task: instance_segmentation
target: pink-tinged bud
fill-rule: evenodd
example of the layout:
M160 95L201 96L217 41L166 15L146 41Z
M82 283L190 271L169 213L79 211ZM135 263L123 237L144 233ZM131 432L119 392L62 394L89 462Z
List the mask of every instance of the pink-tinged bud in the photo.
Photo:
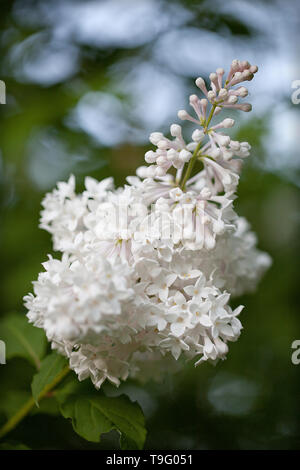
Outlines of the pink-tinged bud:
M247 61L241 61L240 66L242 69L242 70L249 69L250 67L250 63Z
M233 90L234 94L243 98L247 96L248 95L248 91L246 87L242 86L240 87L235 90Z
M207 97L209 101L213 101L216 97L216 94L211 90L210 90L207 95Z
M189 118L189 114L184 110L179 110L178 113L178 117L182 120L188 120Z
M252 105L249 103L244 103L240 105L239 109L240 109L245 112L250 112L252 109Z
M235 59L236 60L233 60L231 65L231 69L235 72L239 70L239 60Z
M218 94L218 98L225 99L226 99L227 95L228 97L228 92L225 88L221 88Z
M145 161L148 163L154 163L156 160L156 156L155 152L154 152L150 150L145 153Z
M237 103L238 99L238 97L234 95L230 95L227 100L226 103L230 104L234 104Z
M204 98L200 100L200 104L202 111L203 118L206 119L206 113L208 102L208 100Z
M253 78L253 74L250 72L251 71L247 69L242 72L242 73L244 80L251 80Z
M216 71L218 79L218 89L221 89L222 87L223 80L224 70L223 68L218 68Z
M225 118L222 122L223 123L221 123L223 128L230 128L234 126L235 122L233 119L229 118Z
M150 142L154 145L158 145L157 144L162 138L164 138L163 134L159 132L154 132L150 134L149 138Z
M215 130L225 128L229 128L234 126L235 121L233 119L229 118L225 118L224 120L219 123L215 125L210 128L211 130ZM216 134L219 136L220 136L220 134Z
M167 160L166 159L165 157L161 156L159 157L158 157L156 161L157 165L162 166L164 166L165 165Z
M165 140L161 140L157 143L157 147L162 150L166 150L169 146L167 141Z
M218 136L218 140L221 146L228 146L230 143L230 137L228 136L223 135L219 134Z
M215 110L213 114L215 116L221 112L222 111L222 107L218 106L215 108Z
M252 105L250 103L246 103L240 104L241 103L238 103L234 104L227 104L221 105L225 108L229 108L241 110L246 112L250 112L252 109Z
M249 70L250 70L251 73L254 74L258 71L258 66L256 65L252 65Z
M214 92L216 92L220 89L218 77L216 73L211 73L209 76L209 77L211 81L211 87Z
M190 95L189 100L191 104L197 104L199 100L200 99L196 96L198 95L192 94L194 95Z
M202 77L198 77L195 82L197 87L198 87L206 96L208 92L206 86L205 82Z
M176 124L172 124L170 128L170 132L173 137L181 137L182 133L182 129L180 125Z
M243 76L242 72L238 71L234 74L233 80L235 80L233 81L240 80L244 77Z

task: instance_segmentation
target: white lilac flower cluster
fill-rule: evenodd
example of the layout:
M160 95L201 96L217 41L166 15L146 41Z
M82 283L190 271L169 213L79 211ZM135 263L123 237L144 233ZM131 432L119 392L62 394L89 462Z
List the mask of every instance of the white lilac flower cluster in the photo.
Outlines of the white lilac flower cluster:
M111 178L98 182L88 176L85 180L85 190L80 194L75 193L75 180L72 175L68 182L60 182L52 193L45 195L41 217L41 227L52 233L54 249L62 252L61 260L49 258L34 285L34 293L25 297L29 321L44 329L52 346L69 358L71 368L77 373L80 380L90 377L97 388L107 379L117 385L128 377L135 377L140 379L157 378L165 372L177 368L181 362L179 358L194 359L196 366L203 361L224 359L228 351L228 342L237 340L242 327L238 317L243 307L231 308L229 304L231 297L254 289L258 281L271 262L268 255L257 250L255 234L249 230L248 223L234 212L233 207L242 159L249 155L249 143L235 141L221 131L233 126L234 121L228 117L210 127L210 120L224 108L233 108L250 111L250 104L239 104L238 99L247 95L245 86L233 87L244 81L252 79L258 67L234 60L227 77L223 82L224 69L219 69L210 75L211 82L209 91L201 77L195 81L206 97L201 100L194 94L189 99L197 118L192 117L185 111L178 111L179 118L189 120L197 125L190 142L185 143L180 125L174 124L170 127L171 140L158 132L151 134L149 141L158 148L145 154L145 161L151 165L138 168L136 176L128 177L125 187L115 189Z

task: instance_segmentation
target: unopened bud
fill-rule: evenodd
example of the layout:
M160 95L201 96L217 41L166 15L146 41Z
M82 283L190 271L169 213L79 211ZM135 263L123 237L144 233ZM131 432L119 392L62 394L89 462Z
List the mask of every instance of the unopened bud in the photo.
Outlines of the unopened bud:
M242 61L240 64L240 65L243 70L251 68L250 67L250 63L247 61Z
M242 104L241 104L239 109L240 109L245 112L250 112L252 109L252 105L249 103L244 103Z
M170 132L173 137L181 137L182 129L180 125L176 124L172 124L170 128Z
M192 154L188 151L185 149L184 149L180 151L179 155L179 159L183 162L184 162L184 163L189 161L192 156Z
M254 74L258 71L258 66L256 65L252 65L249 70L250 70L251 73Z
M222 127L226 128L230 128L234 126L235 122L233 119L229 118L225 118L220 124L222 124Z
M246 97L248 95L248 91L246 87L242 86L238 88L235 91L236 95L240 96L241 97Z
M204 135L203 131L199 129L195 129L192 134L192 140L195 142L199 142L203 139Z
M228 98L227 103L229 104L233 104L237 103L238 99L238 97L234 95L230 95Z
M221 146L225 146L224 147L229 145L230 143L230 137L225 135L218 134L219 138L218 136L219 143L220 141Z
M195 82L198 88L199 87L201 90L204 87L206 87L204 79L202 77L198 77Z
M179 110L178 113L178 117L182 120L187 120L189 117L188 113L184 110Z
M164 138L163 134L160 132L154 132L150 134L149 138L150 142L154 145L158 145L157 144L162 138Z
M166 158L162 156L161 156L157 158L156 162L158 166L164 166L166 163Z
M148 163L154 163L156 160L156 156L155 152L154 152L150 150L145 153L145 161Z
M236 59L232 61L231 67L233 71L238 71L239 67L239 61Z
M169 149L167 153L167 159L168 161L172 161L176 159L178 155L176 150L172 148L173 149Z
M196 96L198 95L192 94L194 95L190 95L189 99L190 103L196 104L199 100L200 99Z
M168 142L164 139L165 140L161 140L156 144L159 149L164 150L165 150L169 147Z
M207 95L208 99L211 101L215 99L216 98L216 94L211 90L210 90Z
M165 169L161 167L157 167L155 170L155 174L152 176L156 176L160 177L165 176L166 172L166 170Z
M218 97L222 99L224 99L228 96L228 92L225 88L221 88L218 94Z

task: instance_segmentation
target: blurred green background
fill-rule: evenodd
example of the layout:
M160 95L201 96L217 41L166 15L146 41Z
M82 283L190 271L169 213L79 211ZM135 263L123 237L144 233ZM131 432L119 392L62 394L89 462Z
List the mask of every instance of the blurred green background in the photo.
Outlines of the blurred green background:
M168 132L169 125L177 120L177 110L186 107L188 95L195 92L194 77L207 75L218 67L228 68L232 59L237 58L257 64L260 70L248 87L254 112L240 117L235 137L250 142L253 148L242 175L236 207L239 214L247 217L258 236L260 248L269 252L273 259L273 265L260 284L257 293L236 300L246 306L241 317L244 328L240 341L231 345L227 360L214 367L206 363L195 370L191 364L174 377L166 377L162 384L149 383L143 386L129 381L117 390L105 385L107 393L127 393L142 405L147 419L148 436L146 449L300 449L300 367L291 363L292 341L300 338L299 293L299 135L300 127L299 106L291 103L292 81L300 78L299 55L299 5L297 1L223 1L105 0L91 1L1 0L0 79L6 82L6 105L0 105L0 188L1 316L10 312L25 312L22 301L41 268L41 264L52 251L50 236L38 228L40 203L44 194L72 172L76 175L79 190L86 174L101 179L112 174L118 186L142 163L149 133L155 130ZM114 432L105 437L100 445L88 444L75 435L70 424L50 409L28 417L10 436L34 449L67 449L112 448L118 444ZM33 369L21 359L14 359L0 366L0 401L8 400L12 389L21 395L29 386Z

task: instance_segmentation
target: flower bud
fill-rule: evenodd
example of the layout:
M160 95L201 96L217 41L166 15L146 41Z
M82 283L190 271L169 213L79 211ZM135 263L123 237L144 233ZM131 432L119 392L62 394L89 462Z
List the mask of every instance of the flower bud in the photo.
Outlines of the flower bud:
M180 125L176 124L172 124L170 128L170 132L173 137L181 137L182 133L182 129Z
M160 132L154 132L150 134L149 138L150 142L154 145L158 145L157 144L162 138L164 138L163 134Z
M184 110L179 110L178 113L178 117L182 120L187 120L189 116L187 112Z
M195 142L199 142L203 139L204 135L204 134L203 130L197 129L195 129L192 134L192 140Z
M252 65L249 70L250 70L251 73L254 74L258 71L258 66L256 65Z
M224 99L228 96L228 92L225 88L221 88L218 94L218 97L222 99Z
M190 95L189 99L190 103L197 104L199 100L200 99L196 96L198 95L193 94L191 95Z
M210 90L207 95L207 96L209 100L209 101L213 101L216 97L215 91L214 93L212 90Z
M156 167L155 172L156 173L152 176L156 176L160 177L165 176L166 172L166 170L164 168L160 167Z
M162 150L166 150L169 146L167 141L164 139L162 140L161 140L156 144L158 148Z
M148 163L154 163L156 160L156 156L155 152L152 151L152 150L145 152L145 161Z
M247 96L248 95L248 91L246 87L242 86L238 88L234 90L234 91L236 95L241 97L243 98Z
M240 105L239 109L240 109L245 112L250 112L252 109L252 105L249 103L244 103Z
M233 119L229 118L225 118L222 122L223 123L221 123L223 128L230 128L234 126L235 122Z
M167 160L166 159L165 157L161 156L157 158L156 162L158 166L163 166L165 165Z
M233 104L237 103L238 99L238 97L234 95L230 95L227 100L228 105L229 104Z
M185 163L189 161L192 156L192 154L188 151L186 149L182 149L179 154L179 159L183 162Z

